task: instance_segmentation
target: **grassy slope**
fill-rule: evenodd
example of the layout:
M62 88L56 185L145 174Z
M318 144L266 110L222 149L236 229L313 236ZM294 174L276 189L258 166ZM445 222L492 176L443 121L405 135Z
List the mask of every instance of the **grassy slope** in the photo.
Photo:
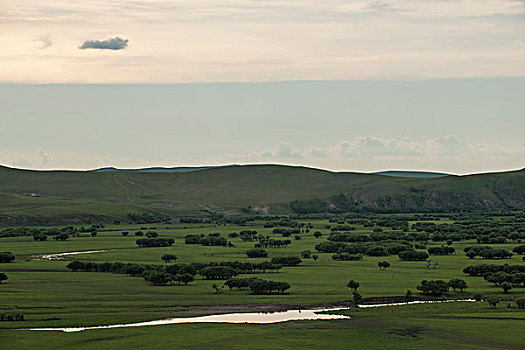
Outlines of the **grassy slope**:
M398 178L376 175L352 173L336 173L308 168L271 165L255 165L214 169L188 173L107 173L50 171L42 172L19 170L0 167L0 205L0 214L15 215L53 215L41 209L47 206L59 211L61 215L66 215L71 206L60 201L107 203L114 204L111 211L117 216L134 208L169 213L177 213L211 208L238 209L249 206L267 208L274 210L287 210L288 202L299 199L326 198L334 194L344 193L364 206L380 207L388 209L425 208L433 209L462 208L466 207L492 209L516 208L525 210L525 171L430 179ZM32 207L30 211L12 210L23 208L22 203L36 202L42 205ZM21 198L24 194L36 192L45 198ZM97 215L97 209L85 207L85 214ZM14 199L6 200L7 194L18 195L18 203L13 203ZM106 208L98 211L105 214Z

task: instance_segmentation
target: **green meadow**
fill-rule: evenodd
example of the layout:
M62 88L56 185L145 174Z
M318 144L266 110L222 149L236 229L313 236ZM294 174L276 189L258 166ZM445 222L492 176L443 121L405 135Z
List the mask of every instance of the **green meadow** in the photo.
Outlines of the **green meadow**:
M64 349L163 348L171 345L181 349L267 349L271 343L274 349L318 349L329 343L335 348L439 349L451 345L461 348L519 348L524 342L525 311L516 308L514 300L525 295L524 288L512 288L508 294L479 277L470 277L462 272L464 267L480 263L503 264L520 264L523 257L515 254L511 259L495 260L469 259L463 252L464 247L477 244L475 240L453 242L456 254L430 257L431 265L424 261L402 261L395 255L377 257L367 256L358 261L334 261L331 253L317 253L313 247L328 237L327 220L304 220L312 225L309 232L301 233L298 241L291 236L292 243L286 247L266 249L270 257L298 256L306 249L319 256L318 260L304 259L300 266L285 267L274 273L240 275L290 283L291 287L285 294L254 295L249 290L243 291L224 289L217 295L211 285L225 281L206 280L199 276L188 285L151 286L141 277L131 277L124 274L93 272L73 272L65 267L71 260L166 265L160 258L165 254L176 254L176 263L200 263L234 261L263 262L269 258L247 258L245 251L254 247L254 242L244 242L239 238L230 238L233 247L191 245L184 242L185 235L217 233L226 238L229 233L249 229L274 239L283 239L270 228L263 228L264 221L253 221L249 227L229 224L205 224L105 225L94 238L87 234L61 241L51 239L41 242L35 242L31 236L1 237L1 251L10 251L17 257L14 262L0 265L0 271L8 274L8 280L0 285L0 300L1 312L23 313L25 322L0 322L0 343L15 344L15 349ZM415 289L422 280L448 280L459 277L467 282L469 288L462 292L452 292L440 298L466 299L475 294L497 295L503 299L494 310L485 302L468 302L387 307L372 309L353 309L342 312L351 316L351 320L313 321L299 321L268 325L190 324L85 331L76 333L26 331L30 327L64 327L104 325L145 321L182 316L256 310L259 306L277 310L351 304L352 294L346 283L352 278L360 283L359 292L364 298L403 297L409 289L415 298L429 298ZM160 238L174 238L175 244L167 247L137 247L134 233L145 226L154 227ZM90 250L106 250L102 252L66 256L63 260L44 260L41 255ZM516 243L497 244L498 249L512 250ZM387 261L392 265L386 270L379 270L378 261ZM356 225L355 234L369 232L368 228ZM444 242L430 242L426 247L443 246ZM320 230L324 236L317 238L312 234ZM122 236L121 231L129 231L129 236ZM441 223L453 222L445 219Z

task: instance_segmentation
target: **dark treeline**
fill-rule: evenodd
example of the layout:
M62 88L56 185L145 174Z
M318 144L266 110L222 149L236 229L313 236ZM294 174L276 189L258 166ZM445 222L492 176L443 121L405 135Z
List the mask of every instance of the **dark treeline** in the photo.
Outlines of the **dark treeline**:
M131 213L128 213L127 216L129 222L136 224L142 224L157 223L168 222L170 221L170 217L156 213L152 213L144 212L142 213L135 212Z
M207 235L202 234L198 235L191 234L185 236L185 244L199 244L205 246L221 246L225 247L228 246L233 247L233 244L223 237L220 237L220 233L211 233Z
M513 256L512 252L502 249L495 249L489 246L470 246L463 249L468 258L472 259L478 256L484 259L505 259L510 258Z
M525 287L525 265L498 265L486 264L484 265L475 265L467 267L462 271L470 276L483 277L485 281L492 283L496 286L501 287L506 294L511 288L521 288Z
M78 271L89 272L104 272L120 274L126 274L130 276L142 276L147 271L159 271L170 275L187 274L194 276L198 274L207 279L227 279L242 274L264 273L275 272L281 269L284 264L278 264L268 261L256 263L236 261L230 262L194 263L184 264L158 265L138 264L118 262L106 262L98 263L75 260L68 263L66 267L74 272Z
M318 252L325 253L338 253L361 254L372 256L385 256L398 254L403 251L411 251L413 249L409 242L403 241L386 241L379 245L372 242L353 244L349 244L341 242L323 242L316 245L315 248Z
M163 247L170 246L174 243L174 239L170 238L142 238L136 240L136 244L140 247Z

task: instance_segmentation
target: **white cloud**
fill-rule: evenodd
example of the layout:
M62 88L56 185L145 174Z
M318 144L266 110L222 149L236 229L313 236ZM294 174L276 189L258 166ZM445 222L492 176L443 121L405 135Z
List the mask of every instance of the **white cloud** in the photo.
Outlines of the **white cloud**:
M408 139L387 139L371 136L360 136L348 141L343 141L335 145L323 147L313 146L303 149L295 148L285 142L281 142L272 148L259 152L247 152L236 156L240 163L257 163L280 162L300 165L324 167L329 169L367 171L386 169L426 170L447 171L457 173L478 172L502 169L516 169L524 166L523 161L525 157L525 143L507 146L483 144L479 145L470 145L453 135L448 135L420 141L415 141Z

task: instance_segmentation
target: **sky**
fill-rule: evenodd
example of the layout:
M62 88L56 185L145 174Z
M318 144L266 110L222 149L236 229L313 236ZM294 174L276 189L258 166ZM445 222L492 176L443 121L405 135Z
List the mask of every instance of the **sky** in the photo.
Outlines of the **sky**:
M1 0L0 11L0 165L36 169L89 169L106 166L129 167L269 163L303 165L341 171L373 171L391 169L444 171L459 174L525 168L525 100L525 0L359 0L353 1L157 0L125 1L103 0Z

